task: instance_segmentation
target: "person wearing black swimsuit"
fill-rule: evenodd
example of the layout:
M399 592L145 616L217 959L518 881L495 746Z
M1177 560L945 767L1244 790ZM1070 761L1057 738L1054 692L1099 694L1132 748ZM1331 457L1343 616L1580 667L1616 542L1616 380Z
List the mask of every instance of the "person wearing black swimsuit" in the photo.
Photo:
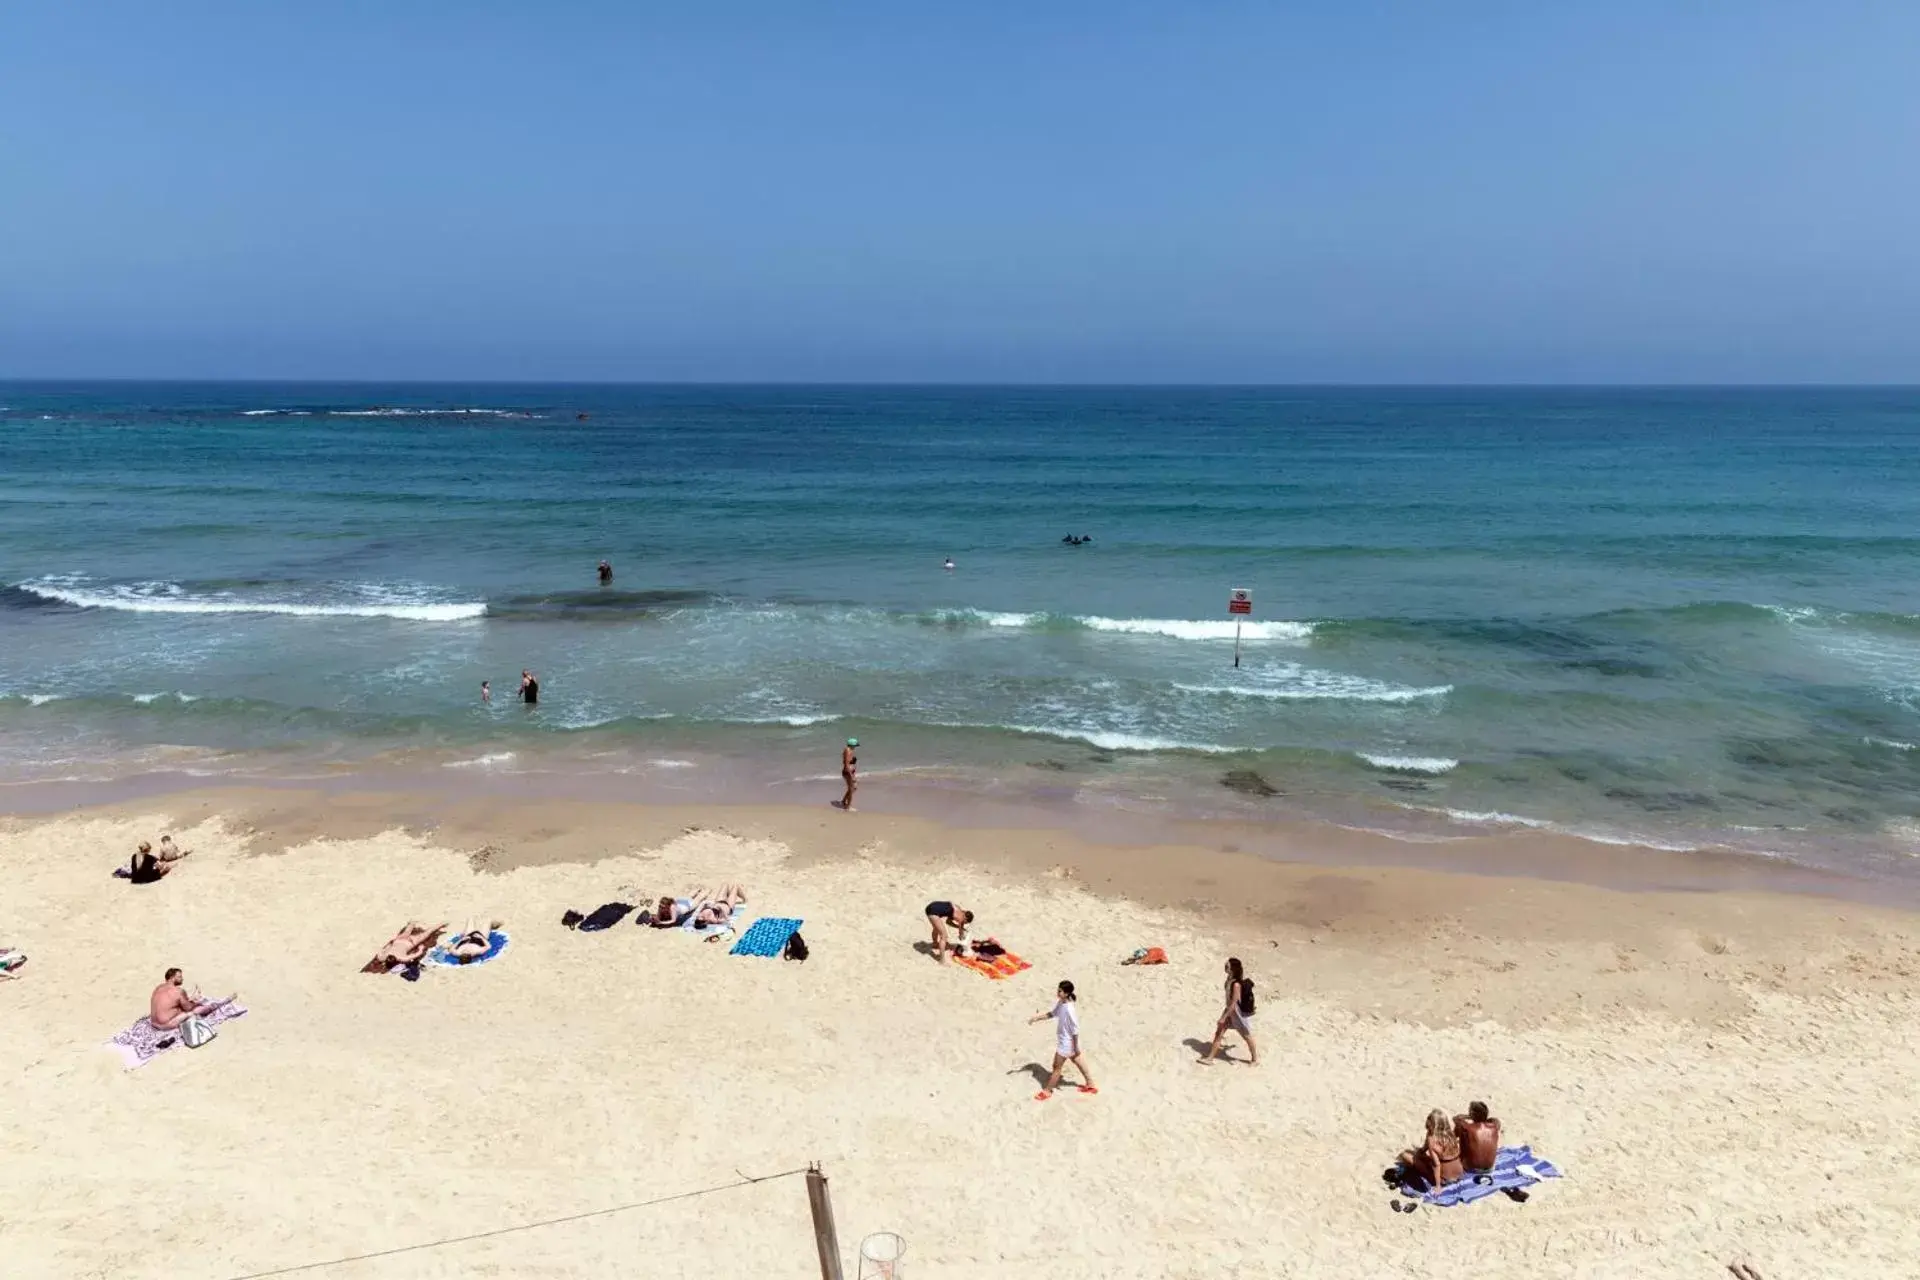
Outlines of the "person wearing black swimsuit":
M950 926L954 930L960 943L965 941L967 927L973 922L976 913L957 907L949 901L940 900L926 904L925 913L931 928L933 953L936 960L945 963L949 949L956 949L948 940L947 931Z
M859 746L857 738L848 738L844 748L841 774L845 783L845 793L840 807L847 811L851 811L857 784L857 757L854 750Z

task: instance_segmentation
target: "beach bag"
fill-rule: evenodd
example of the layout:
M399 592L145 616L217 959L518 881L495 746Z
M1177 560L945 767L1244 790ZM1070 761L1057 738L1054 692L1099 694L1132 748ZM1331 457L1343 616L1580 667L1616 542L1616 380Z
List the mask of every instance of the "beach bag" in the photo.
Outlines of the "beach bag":
M788 938L785 944L783 954L784 960L805 962L808 958L810 950L799 932L795 931Z
M189 1048L196 1049L205 1045L215 1038L217 1034L215 1028L196 1015L187 1018L181 1023L179 1029L182 1042Z
M1252 1017L1255 1012L1255 1005L1254 984L1253 980L1242 978L1241 985L1240 1012L1243 1016Z

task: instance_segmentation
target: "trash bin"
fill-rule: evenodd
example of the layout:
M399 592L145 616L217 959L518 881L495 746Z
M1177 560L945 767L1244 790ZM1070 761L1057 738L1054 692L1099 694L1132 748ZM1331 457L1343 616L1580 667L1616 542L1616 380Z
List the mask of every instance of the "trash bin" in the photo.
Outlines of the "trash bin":
M905 1242L899 1235L889 1232L869 1234L860 1244L858 1280L898 1280L904 1274L901 1261L905 1251Z

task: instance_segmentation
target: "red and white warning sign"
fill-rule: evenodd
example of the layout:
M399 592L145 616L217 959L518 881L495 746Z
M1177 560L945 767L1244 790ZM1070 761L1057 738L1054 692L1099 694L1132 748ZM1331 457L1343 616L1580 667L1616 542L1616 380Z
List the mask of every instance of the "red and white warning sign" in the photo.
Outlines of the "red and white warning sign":
M1250 615L1252 611L1252 598L1250 590L1235 588L1230 591L1229 605L1228 607L1230 615Z

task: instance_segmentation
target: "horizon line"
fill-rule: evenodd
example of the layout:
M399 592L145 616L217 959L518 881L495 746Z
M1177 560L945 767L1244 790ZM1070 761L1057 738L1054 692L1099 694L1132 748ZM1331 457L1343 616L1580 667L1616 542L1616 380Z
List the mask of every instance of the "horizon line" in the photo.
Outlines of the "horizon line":
M0 375L0 386L144 385L163 386L447 386L732 389L736 388L1057 390L1540 390L1590 391L1621 390L1920 390L1920 381L1818 382L1814 381L1732 382L1697 381L1313 381L1178 381L1156 382L934 380L638 379L373 378L353 377L149 377L138 376L26 377Z

